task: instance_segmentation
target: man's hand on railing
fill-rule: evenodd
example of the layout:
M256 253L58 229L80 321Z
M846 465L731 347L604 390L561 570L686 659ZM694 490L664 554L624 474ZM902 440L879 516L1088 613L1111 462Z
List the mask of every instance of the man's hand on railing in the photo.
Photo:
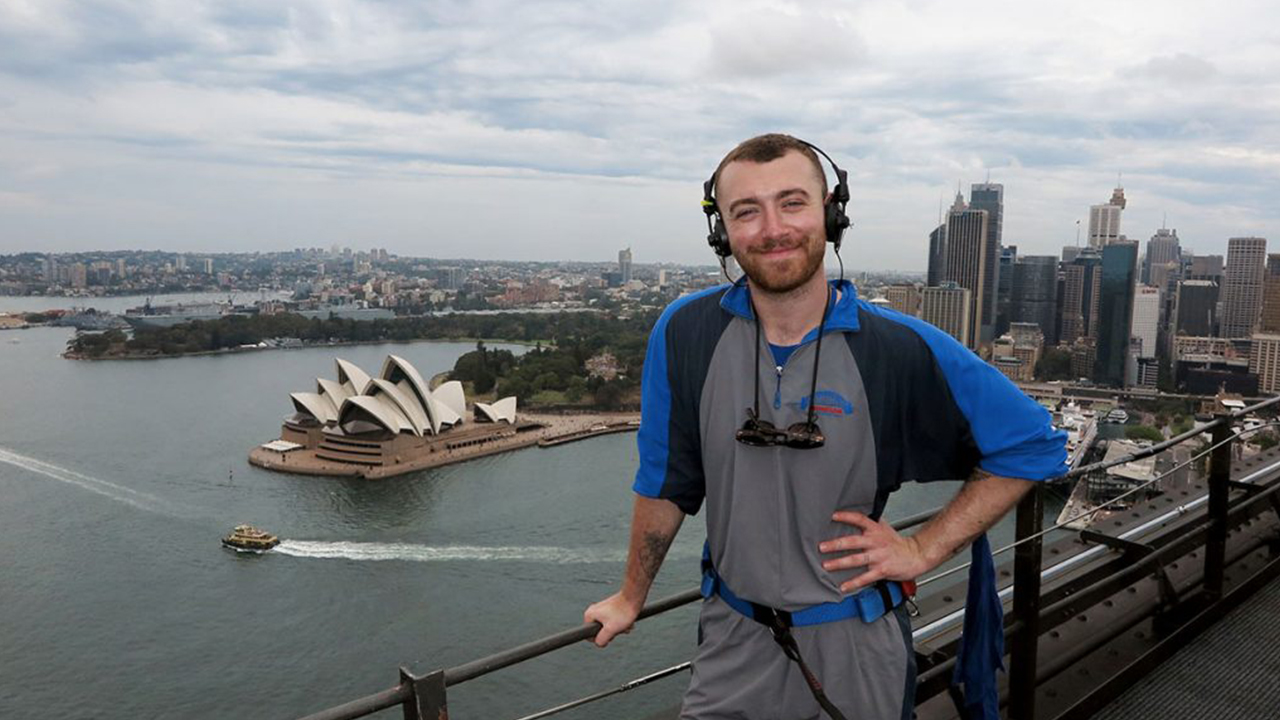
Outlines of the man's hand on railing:
M605 648L616 635L630 632L642 608L627 599L619 592L588 607L584 614L584 624L599 623L602 627L594 639L595 645Z

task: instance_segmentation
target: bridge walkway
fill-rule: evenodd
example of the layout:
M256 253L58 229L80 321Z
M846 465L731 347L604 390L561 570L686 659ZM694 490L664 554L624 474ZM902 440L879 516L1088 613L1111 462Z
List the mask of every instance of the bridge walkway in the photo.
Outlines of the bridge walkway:
M1239 607L1235 608L1095 715L1093 720L1128 720L1132 718L1243 720L1280 717L1280 581L1278 577Z

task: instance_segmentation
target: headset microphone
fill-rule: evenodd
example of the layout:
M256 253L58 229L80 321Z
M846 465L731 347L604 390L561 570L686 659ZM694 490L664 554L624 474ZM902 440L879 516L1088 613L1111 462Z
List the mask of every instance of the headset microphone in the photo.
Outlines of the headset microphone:
M801 143L823 157L831 166L836 176L836 184L832 191L830 201L825 203L824 212L824 221L826 240L831 243L838 254L844 232L852 223L845 210L850 198L850 193L847 178L847 172L842 169L822 150L813 144L796 139ZM701 203L702 209L707 218L708 232L707 240L714 252L722 259L731 256L729 237L715 197L715 183L716 179L715 174L704 183L704 197Z

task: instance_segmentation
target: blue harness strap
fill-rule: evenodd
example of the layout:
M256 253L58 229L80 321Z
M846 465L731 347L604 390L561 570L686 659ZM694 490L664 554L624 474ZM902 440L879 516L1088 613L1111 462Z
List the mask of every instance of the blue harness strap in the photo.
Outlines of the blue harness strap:
M775 616L791 627L803 627L857 617L868 623L875 621L906 600L901 584L895 581L879 582L837 602L823 603L792 612L781 611L740 598L725 584L708 560L704 560L701 593L704 598L718 594L725 603L741 614L766 625L771 625Z

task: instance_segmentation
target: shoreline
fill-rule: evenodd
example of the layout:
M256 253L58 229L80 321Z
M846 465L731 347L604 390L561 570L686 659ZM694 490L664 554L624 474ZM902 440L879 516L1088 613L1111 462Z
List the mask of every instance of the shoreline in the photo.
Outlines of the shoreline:
M572 415L555 415L543 413L521 413L521 423L534 423L540 427L528 431L501 436L490 442L428 454L405 462L368 467L319 458L314 450L298 449L281 452L270 450L260 445L249 451L248 462L252 465L271 471L297 475L356 478L375 480L443 467L497 454L516 451L531 447L549 448L604 435L638 430L640 412L594 412Z
M512 340L496 338L418 338L406 340L389 339L366 341L342 341L306 344L294 346L270 346L264 347L254 346L195 351L172 354L106 354L94 357L68 351L61 353L63 359L94 362L119 360L124 361L179 359L189 357L202 357L277 350L302 350L306 349L389 344L411 344L427 342L456 343L474 344L480 342L507 345L518 345L532 348L538 346L541 341ZM541 346L548 349L554 349L556 345L544 341Z

